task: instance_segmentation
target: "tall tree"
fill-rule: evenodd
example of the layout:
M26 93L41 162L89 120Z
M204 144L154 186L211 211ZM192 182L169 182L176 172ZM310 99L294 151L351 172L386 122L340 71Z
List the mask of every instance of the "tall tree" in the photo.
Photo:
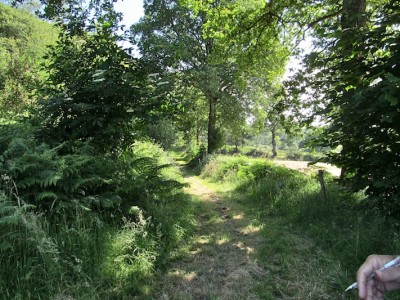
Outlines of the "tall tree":
M238 57L232 52L233 48L212 34L207 34L207 14L201 10L195 11L173 0L144 1L145 17L137 24L132 27L133 40L139 47L145 61L157 62L157 71L164 73L176 73L183 74L186 86L193 87L200 91L207 102L208 108L208 152L212 153L218 148L220 131L219 127L223 126L224 120L235 118L245 118L245 115L241 113L252 99L246 99L243 95L243 87L249 82L248 77L256 75L255 71L258 67L260 74L266 73L267 68L271 74L283 69L282 64L278 64L279 46L276 39L271 42L271 46L257 65L247 62L238 63ZM218 2L213 2L209 4L217 9L225 10L223 6L219 6ZM276 64L267 65L267 61L271 62L275 60Z

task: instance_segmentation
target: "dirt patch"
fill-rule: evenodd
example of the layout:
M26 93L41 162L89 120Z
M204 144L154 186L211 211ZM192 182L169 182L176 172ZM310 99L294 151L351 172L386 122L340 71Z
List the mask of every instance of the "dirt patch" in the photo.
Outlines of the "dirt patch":
M185 190L186 192L199 198L206 201L218 201L219 199L213 190L205 186L200 179L194 176L188 176L186 177L185 178L185 183L189 185L188 186Z
M321 169L326 171L337 177L339 177L341 172L340 168L337 167L326 163L318 163L314 165L309 165L310 161L301 161L281 160L273 160L272 162L278 165L284 166L290 169L292 169L300 171L306 173L317 172L317 170L321 170Z
M172 264L160 283L160 293L156 298L161 299L259 299L254 290L255 284L265 278L266 272L257 264L254 256L256 247L260 243L259 226L255 226L243 212L237 210L227 199L218 197L214 191L203 185L201 180L196 177L187 177L186 181L189 185L187 192L201 199L206 209L199 214L197 218L198 225L196 233L188 244L185 253Z

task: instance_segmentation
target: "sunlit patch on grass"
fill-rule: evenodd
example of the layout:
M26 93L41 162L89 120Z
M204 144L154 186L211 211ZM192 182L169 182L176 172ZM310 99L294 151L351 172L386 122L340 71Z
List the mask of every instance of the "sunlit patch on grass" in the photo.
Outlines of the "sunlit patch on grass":
M227 236L224 235L222 236L218 238L217 237L216 244L219 246L223 245L229 242L230 240L231 239Z
M209 236L200 236L196 241L197 243L202 245L209 244L210 244L211 240L211 237Z
M232 216L232 219L235 220L242 220L244 217L243 213L238 213L240 214L236 214Z
M198 275L197 274L196 272L186 272L183 270L175 270L173 271L168 273L168 276L178 277L183 279L184 280L188 282L190 282L196 279Z
M253 247L248 246L246 245L242 242L237 242L239 243L235 243L234 246L235 246L241 250L246 252L247 254L248 255L253 254L255 252L255 248Z
M264 227L264 224L258 225L249 224L249 225L242 229L240 232L245 235L257 233L261 231Z

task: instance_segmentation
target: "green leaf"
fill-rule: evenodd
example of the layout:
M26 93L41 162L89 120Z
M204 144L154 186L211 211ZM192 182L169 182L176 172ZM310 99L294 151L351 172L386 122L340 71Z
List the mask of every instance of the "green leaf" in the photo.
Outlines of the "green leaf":
M56 193L49 191L43 191L45 192L41 192L37 195L37 199L40 201L47 200L53 201L58 199L56 198L58 198Z

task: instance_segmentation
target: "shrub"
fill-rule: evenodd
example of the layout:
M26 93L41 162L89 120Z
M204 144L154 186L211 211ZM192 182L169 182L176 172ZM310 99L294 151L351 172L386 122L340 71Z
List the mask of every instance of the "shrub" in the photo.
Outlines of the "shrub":
M204 167L211 158L212 156L208 155L206 147L202 145L197 148L199 149L194 149L192 153L187 157L188 161L188 166L191 170L197 174L201 173Z
M104 160L93 155L93 149L86 144L81 145L68 154L61 154L64 150L65 143L51 149L45 142L37 146L34 141L29 141L18 138L12 141L7 149L0 158L1 165L0 169L5 179L2 184L5 190L7 186L15 188L13 194L18 195L18 199L35 206L37 210L50 214L75 214L77 210L101 209L114 207L120 203L120 199L113 191L114 187L112 177L114 171L111 165Z
M2 157L2 177L0 197L0 233L2 237L0 244L0 268L0 289L7 299L67 299L72 298L83 299L128 298L142 294L152 280L155 270L166 264L177 245L190 233L195 219L188 199L181 191L181 185L176 171L171 170L170 161L160 147L146 142L137 143L128 149L117 160L95 157L85 143L80 148L64 145L52 149L47 144L36 145L34 141L15 139ZM40 193L49 188L56 196L65 195L65 200L52 204L35 198L35 191ZM94 180L70 190L63 188L75 176L84 179L94 176ZM41 170L54 170L59 177L55 182L39 177ZM28 176L34 178L31 185L23 186Z
M147 131L149 136L157 143L160 144L163 149L170 149L173 145L175 142L177 138L177 133L174 125L171 120L166 119L162 119L157 122L153 124L149 124L147 127Z
M122 209L125 213L129 210L131 206L139 206L146 209L150 203L156 203L161 206L170 196L174 191L179 190L183 185L173 177L176 176L176 173L167 171L172 165L162 149L158 146L148 142L137 142L131 147L127 148L119 158L120 176L118 190L118 194L123 198Z
M227 157L229 156L213 156L207 163L204 168L202 174L203 177L208 177L215 181L227 181L234 180L236 176L237 171L239 170L239 166L244 164L247 162L247 158L243 156Z
M300 160L302 159L302 155L299 150L292 148L290 148L287 152L286 157L287 159L292 160Z

